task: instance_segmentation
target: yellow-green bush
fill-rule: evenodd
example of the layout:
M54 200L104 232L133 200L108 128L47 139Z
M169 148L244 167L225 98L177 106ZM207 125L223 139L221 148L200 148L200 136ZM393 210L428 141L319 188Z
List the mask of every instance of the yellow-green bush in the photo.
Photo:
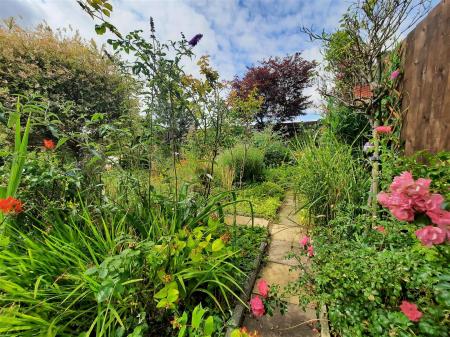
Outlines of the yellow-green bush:
M82 132L98 137L98 126L88 125L95 113L97 118L101 116L103 122L107 122L123 115L137 114L137 102L135 95L136 83L131 77L122 72L117 62L109 59L93 42L89 43L83 41L78 34L69 37L53 32L47 25L41 25L33 30L25 30L15 25L12 20L0 27L0 103L7 108L12 107L16 101L15 94L41 95L49 101L49 109L45 115L34 115L33 119L39 119L38 123L47 127L38 129L35 122L34 131L47 136L59 137L60 133Z

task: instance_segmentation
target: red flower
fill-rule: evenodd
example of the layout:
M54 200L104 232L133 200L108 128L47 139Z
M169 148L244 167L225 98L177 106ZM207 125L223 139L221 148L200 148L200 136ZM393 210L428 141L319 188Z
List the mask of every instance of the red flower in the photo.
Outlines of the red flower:
M309 257L313 257L314 255L314 249L313 245L309 245L311 246L308 246L307 251L309 253L307 253Z
M268 296L269 288L267 283L264 279L260 279L257 285L259 293L259 294L265 298Z
M400 306L401 311L406 315L408 319L414 322L418 322L422 316L423 315L418 309L416 304L403 300Z
M375 132L377 132L379 134L387 134L392 132L392 127L390 126L379 126L375 128Z
M263 303L260 297L259 296L255 296L251 299L250 303L252 312L256 317L262 317L265 313L265 308Z
M51 150L55 148L55 144L53 140L49 139L44 139L43 142L44 146L47 150Z
M375 226L374 229L379 232L381 233L385 233L385 227L383 226Z
M302 237L300 241L300 244L304 249L306 246L310 241L310 237L309 237L305 235L305 236Z
M0 211L5 214L14 213L19 214L17 213L21 213L23 209L22 210L23 205L21 201L10 196L5 199L0 199Z

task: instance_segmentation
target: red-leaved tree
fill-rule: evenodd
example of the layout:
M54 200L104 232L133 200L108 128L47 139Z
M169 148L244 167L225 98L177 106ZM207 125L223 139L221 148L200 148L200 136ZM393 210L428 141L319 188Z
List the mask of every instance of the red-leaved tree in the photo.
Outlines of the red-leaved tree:
M278 57L270 58L262 61L257 65L249 67L242 79L236 77L231 85L233 89L239 97L246 98L255 87L259 95L264 98L261 108L255 116L257 127L263 127L268 123L275 123L293 119L297 116L304 114L304 110L311 104L309 97L304 94L304 89L310 86L316 65L315 61L308 61L303 59L300 52L282 58Z

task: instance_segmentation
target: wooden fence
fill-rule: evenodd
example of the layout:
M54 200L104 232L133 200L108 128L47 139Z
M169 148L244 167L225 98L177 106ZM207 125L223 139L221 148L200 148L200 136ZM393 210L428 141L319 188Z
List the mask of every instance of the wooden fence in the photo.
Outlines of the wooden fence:
M411 154L420 150L428 150L434 152L445 150L450 150L450 0L442 0L415 28L406 38L404 48L403 108L405 112L402 130L402 139L405 143L405 154Z

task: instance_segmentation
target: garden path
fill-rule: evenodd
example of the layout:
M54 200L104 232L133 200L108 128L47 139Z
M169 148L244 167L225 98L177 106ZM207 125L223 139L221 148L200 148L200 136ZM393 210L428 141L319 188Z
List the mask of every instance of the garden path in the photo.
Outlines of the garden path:
M296 263L294 259L289 260L285 258L288 253L300 249L299 242L301 235L306 233L306 229L293 220L295 209L295 201L292 193L288 193L279 211L279 219L278 223L267 223L269 230L271 239L267 255L267 262L263 267L257 279L263 278L270 284L279 284L282 288L290 282L297 279L299 275L299 270L290 270ZM271 317L267 315L260 318L256 318L249 314L245 317L243 325L250 331L257 330L262 337L317 337L321 334L314 329L313 326L305 322L317 319L316 310L313 306L307 307L305 312L298 307L298 296L288 297L288 312L284 315L276 313ZM253 292L257 293L256 288Z

